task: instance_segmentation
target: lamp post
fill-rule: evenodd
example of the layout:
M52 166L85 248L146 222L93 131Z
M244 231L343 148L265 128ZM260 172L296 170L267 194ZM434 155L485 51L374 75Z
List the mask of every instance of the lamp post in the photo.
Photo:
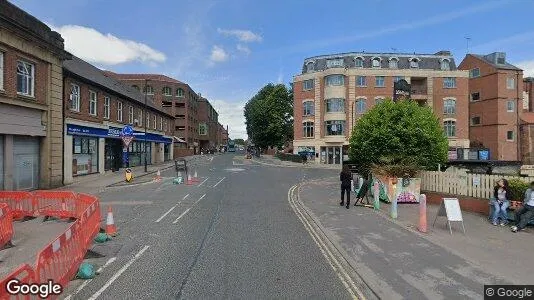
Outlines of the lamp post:
M146 174L148 172L147 159L147 95L148 79L145 79L144 96L144 100L145 104L144 109L145 112L143 117L145 118L144 127L144 170Z

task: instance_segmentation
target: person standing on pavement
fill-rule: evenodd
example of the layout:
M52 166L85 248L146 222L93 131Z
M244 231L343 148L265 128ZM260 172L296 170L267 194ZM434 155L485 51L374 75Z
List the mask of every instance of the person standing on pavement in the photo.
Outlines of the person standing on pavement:
M507 210L510 205L510 201L512 197L511 192L509 188L508 182L506 179L502 179L497 182L497 184L494 189L494 199L492 203L494 210L492 221L493 225L496 226L498 225L498 218L502 219L500 225L503 226L507 225L508 215Z
M350 196L351 186L353 178L352 172L350 170L348 165L343 165L343 166L342 170L340 174L341 188L341 200L340 205L343 206L345 201L345 194L346 192L347 199L346 204L346 208L349 209L350 205Z
M514 232L518 232L525 228L530 221L534 219L534 182L531 182L529 187L525 193L524 198L523 205L520 209L516 211L515 215L515 219L516 225L510 229Z

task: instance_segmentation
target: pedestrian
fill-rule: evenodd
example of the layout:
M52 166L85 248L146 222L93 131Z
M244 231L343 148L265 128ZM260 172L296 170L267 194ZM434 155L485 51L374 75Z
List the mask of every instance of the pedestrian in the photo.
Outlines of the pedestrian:
M494 207L494 212L492 218L492 222L494 226L498 226L498 219L501 218L500 226L506 226L508 219L508 215L507 210L510 205L510 202L512 197L511 192L509 188L508 181L505 179L500 179L497 184L494 188L494 197L492 201L493 209Z
M351 185L353 178L352 172L350 170L348 165L343 165L343 166L342 170L340 174L341 188L341 200L340 205L343 206L345 201L345 194L346 192L347 199L346 204L346 208L349 209L350 203L350 197Z
M516 211L515 216L515 226L512 226L511 231L516 232L523 230L526 227L528 223L534 219L534 182L531 182L529 187L525 193L522 207Z

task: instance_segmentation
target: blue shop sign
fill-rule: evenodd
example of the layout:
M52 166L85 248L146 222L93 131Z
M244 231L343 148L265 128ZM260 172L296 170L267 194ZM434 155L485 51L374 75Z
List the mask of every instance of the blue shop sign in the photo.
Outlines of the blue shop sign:
M107 129L89 127L71 124L67 124L67 134L72 135L78 135L98 137L107 138L121 138L122 128L110 127ZM146 141L153 142L167 143L171 143L173 139L163 137L162 135L147 133L146 136ZM145 141L144 132L134 131L134 133L144 134L142 135L137 135L135 140L141 141Z
M487 150L479 150L479 159L482 160L489 160L489 151Z

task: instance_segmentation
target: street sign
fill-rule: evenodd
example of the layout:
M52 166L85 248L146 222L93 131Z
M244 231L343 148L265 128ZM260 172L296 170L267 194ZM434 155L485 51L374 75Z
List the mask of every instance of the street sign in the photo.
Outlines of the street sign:
M133 128L129 125L127 125L123 127L121 134L123 136L132 136L134 132Z
M129 145L134 138L133 136L122 136L122 140L125 148L128 148Z

